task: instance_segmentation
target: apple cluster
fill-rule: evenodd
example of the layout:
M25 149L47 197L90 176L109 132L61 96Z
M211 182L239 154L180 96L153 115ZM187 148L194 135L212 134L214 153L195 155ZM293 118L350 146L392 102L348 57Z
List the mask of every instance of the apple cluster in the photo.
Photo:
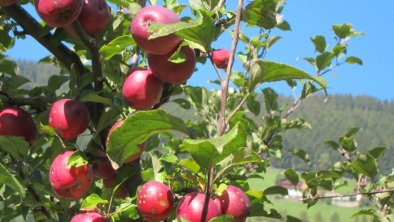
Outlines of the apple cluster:
M196 63L196 56L194 50L188 46L181 45L181 38L174 34L168 35L153 39L149 39L151 34L148 30L150 23L169 24L177 23L181 20L176 13L169 9L159 6L148 6L141 9L134 17L130 26L130 32L138 46L148 54L148 67L134 69L129 74L124 81L122 91L123 96L130 106L137 110L144 110L149 109L153 106L158 103L162 94L163 87L163 83L180 84L188 80L194 72ZM174 63L169 60L173 54L179 51L185 58L183 62L178 63Z
M175 203L174 193L169 187L162 183L155 181L148 181L140 189L137 195L137 208L141 216L146 220L152 222L162 221L169 217L169 216L174 209ZM227 214L232 216L234 218L230 222L242 222L246 221L247 214L250 206L248 197L243 190L230 184L223 192L221 195L214 198L209 198L206 222L215 217ZM177 219L182 219L189 222L200 222L201 220L204 203L206 194L201 192L191 192L182 197L177 204L176 213Z

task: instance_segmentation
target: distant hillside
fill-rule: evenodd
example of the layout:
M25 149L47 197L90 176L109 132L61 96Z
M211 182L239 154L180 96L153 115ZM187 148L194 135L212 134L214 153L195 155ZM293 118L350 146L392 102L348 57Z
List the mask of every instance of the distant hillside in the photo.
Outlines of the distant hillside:
M276 167L295 167L299 169L312 169L324 168L330 163L340 159L339 153L325 146L323 142L327 140L337 140L339 136L344 134L350 127L360 127L363 129L356 136L359 146L363 150L378 146L387 146L387 151L380 168L389 173L394 167L394 101L381 101L371 97L366 96L336 95L330 95L327 102L324 104L324 98L320 96L316 96L309 98L303 102L299 109L292 114L292 118L299 117L303 118L312 125L312 130L301 130L289 132L284 135L284 150L296 147L306 150L309 154L312 160L312 165L309 166L298 159L285 153L282 159L274 162ZM49 65L38 65L28 61L17 61L20 69L20 74L27 77L37 85L45 85L50 75L58 73L59 69ZM166 109L171 110L176 110L177 116L188 119L192 118L192 112L188 111L184 111L172 103L166 105ZM282 97L281 102L291 102L290 98Z

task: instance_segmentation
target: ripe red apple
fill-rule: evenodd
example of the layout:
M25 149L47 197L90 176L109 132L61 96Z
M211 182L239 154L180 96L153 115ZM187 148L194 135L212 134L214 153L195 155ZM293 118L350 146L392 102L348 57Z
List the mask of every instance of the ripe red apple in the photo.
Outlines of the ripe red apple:
M96 178L103 179L108 179L113 177L116 176L116 172L112 167L110 161L107 159L103 160L99 160L94 162L93 165L93 174Z
M201 222L202 217L202 213L205 199L205 193L193 192L186 195L181 199L177 208L177 218L179 219L183 218L187 220L189 222ZM208 206L208 210L206 218L206 222L213 218L221 215L220 209L215 204L213 199L211 197L209 200Z
M93 175L92 170L90 165L85 165L77 167L68 167L67 165L69 158L75 151L66 151L59 154L53 161L50 168L49 175L49 179L52 187L56 194L66 199L79 199L88 191L93 180Z
M225 69L227 69L229 59L230 55L230 51L229 51L225 49L220 49L218 50L214 50L212 54L213 60L215 64L218 68Z
M129 196L129 194L127 190L127 188L125 184L121 184L123 185L120 185L114 196L115 198L119 199L123 199ZM115 176L108 179L103 179L103 183L105 188L113 188L116 184L116 174Z
M146 68L137 68L132 71L126 78L123 84L122 92L123 96L130 106L138 110L145 110L149 109L153 106L159 101L162 94L163 86L163 82L156 78L153 74L151 70Z
M130 156L125 162L126 163L128 163L138 159L144 151L146 147L146 144L144 143L140 144L137 146L140 148L140 152ZM113 131L124 123L124 120L120 120L113 125L109 131L106 141L106 145L108 148L109 139L110 135L114 132Z
M23 110L19 108L15 107L4 108L0 113L0 135L9 136L13 136L24 137L29 143L33 143L36 137L37 131L36 126L30 114Z
M220 205L221 213L224 214L228 214L233 216L233 220L230 221L233 222L245 222L247 217L247 216L250 206L249 200L247 196L243 190L235 186L231 185L229 185L224 191L221 196L219 196L216 200L215 198L215 202L219 207Z
M18 1L16 0L0 0L0 7L4 7L9 6L16 3Z
M78 17L78 20L86 33L93 36L97 35L104 31L109 21L110 17L110 10L105 0L83 0L83 6L81 12ZM69 26L65 27L66 31L77 38L77 35L71 23Z
M79 136L83 132L87 129L90 119L89 111L86 106L82 103L76 100L70 99L62 99L53 103L53 104L50 110L49 117L49 125L55 129L59 133L61 137L66 140L75 138Z
M149 181L144 184L139 191L137 195L137 208L142 217L151 222L156 222L165 220L171 212L173 208L175 200L174 199L174 195L171 189L164 184L156 181Z
M185 61L180 63L175 63L168 61L171 56L176 50L176 49L167 54L162 56L158 55L148 54L148 58L149 66L155 76L159 79L164 82L176 84L182 83L189 79L193 73L195 69L196 62L196 58L195 53L193 49L187 46L182 46L181 51L186 57Z
M35 3L36 10L41 18L50 26L55 27L64 27L69 25L75 21L78 17L81 11L83 5L83 1L81 0L36 0Z
M72 218L70 222L111 222L107 218L97 213L91 212L84 212L86 213L81 213L76 215Z
M169 9L159 6L148 6L143 8L136 14L131 23L130 27L130 31L136 43L146 52L150 54L164 55L175 49L178 44L181 40L179 37L174 34L172 34L154 39L148 40L149 36L152 34L148 32L148 27L150 23L171 24L181 21L177 14Z

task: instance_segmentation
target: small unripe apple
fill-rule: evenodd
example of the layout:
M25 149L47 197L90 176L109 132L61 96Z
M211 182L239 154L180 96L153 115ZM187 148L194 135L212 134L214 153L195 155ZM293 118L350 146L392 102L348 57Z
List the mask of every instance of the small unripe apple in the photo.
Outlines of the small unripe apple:
M243 190L235 186L231 185L230 185L223 191L222 195L215 199L215 203L220 207L222 215L223 214L228 214L233 216L233 218L230 222L245 222L246 220L250 205L249 199Z
M83 0L36 0L35 3L36 10L41 18L50 26L55 27L65 27L69 25L75 21L78 17L81 11L83 4Z
M109 21L110 17L110 10L105 0L83 0L83 6L81 12L78 17L78 20L86 33L93 36L97 35L104 31ZM66 31L72 35L76 37L78 36L75 31L72 24L68 25L70 26L65 27Z
M76 215L72 218L70 222L111 222L107 218L97 213L91 212L84 212L86 213L81 213Z
M159 101L162 94L163 86L163 82L156 78L150 69L144 68L137 68L132 71L126 78L123 84L122 93L124 98L131 107L138 110L145 110L149 109L153 106Z
M36 137L37 131L36 126L30 114L23 110L19 108L15 107L4 108L0 113L0 135L9 136L13 136L24 137L24 139L30 143L33 143Z
M137 208L142 217L148 221L153 222L157 222L165 220L171 212L173 208L175 200L174 199L174 195L172 191L169 187L162 183L155 181L149 181L144 184L139 191L137 195Z
M107 159L103 160L99 160L94 162L93 165L93 173L96 178L104 179L108 179L113 177L116 176L116 172L112 167L111 162Z
M220 49L218 50L214 50L212 54L213 60L215 64L218 68L225 69L227 69L228 64L230 55L230 51L229 51L225 49Z
M180 201L177 208L177 218L180 219L182 218L189 222L201 222L203 209L205 198L205 193L193 192L184 196ZM206 222L213 218L221 215L221 212L219 208L214 202L213 198L209 198L207 215L206 216Z
M131 23L130 27L130 31L136 43L146 52L150 54L164 55L175 49L178 44L181 40L179 37L173 34L149 40L149 36L152 34L148 32L148 27L150 23L171 24L176 23L180 21L180 19L176 13L171 10L164 7L158 6L148 6L143 8L136 14Z
M164 82L176 84L182 83L189 79L193 73L195 69L196 62L196 58L195 53L193 49L187 46L183 46L180 51L184 54L186 60L180 63L175 63L168 61L168 60L175 51L174 50L167 54L162 56L158 55L148 54L148 58L149 66L155 76L159 79Z
M144 143L140 144L137 146L140 148L140 152L130 156L125 162L126 163L128 163L138 159L144 151L146 147L146 144ZM111 128L108 133L108 135L106 141L106 147L108 147L109 139L115 129L116 129L124 123L124 120L119 120L121 121L116 122Z
M89 124L90 118L89 111L86 106L82 103L76 100L70 99L62 99L53 103L53 104L50 110L49 117L49 125L55 129L59 134L61 138L66 140L73 139L77 137L86 130Z
M69 167L67 166L70 156L76 151L66 151L59 154L53 161L50 168L49 175L49 179L52 187L56 194L61 197L67 199L79 199L88 191L93 180L93 175L92 170L90 165L85 165L77 167Z
M127 190L127 188L125 184L121 184L118 189L114 195L115 198L119 199L123 199L129 196L129 194ZM107 179L103 179L103 183L105 188L113 188L116 184L116 174L115 176Z
M19 1L15 0L0 0L0 7L4 7L9 6L16 3L17 2Z

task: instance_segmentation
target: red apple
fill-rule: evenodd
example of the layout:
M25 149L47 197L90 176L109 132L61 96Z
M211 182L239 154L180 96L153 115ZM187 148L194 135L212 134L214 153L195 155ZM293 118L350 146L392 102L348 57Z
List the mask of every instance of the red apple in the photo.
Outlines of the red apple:
M219 206L220 206L221 212L223 214L228 214L233 216L233 220L230 221L233 222L245 222L250 206L249 200L247 196L243 190L235 186L231 185L229 185L226 189L222 194L222 195L215 199L215 203Z
M33 143L36 137L37 131L36 126L30 114L23 110L19 108L15 107L4 108L0 113L0 135L9 136L13 136L24 137L24 139L30 143Z
M103 160L99 160L94 162L93 165L93 173L96 178L104 179L108 179L113 177L116 176L116 172L112 167L110 161L107 159Z
M70 99L62 99L55 102L52 106L50 110L49 117L49 125L55 129L59 133L62 138L66 140L75 138L79 136L83 132L87 129L90 119L89 111L86 106L82 103L76 100Z
M144 184L139 191L137 195L137 208L142 217L148 221L153 222L163 221L168 217L172 210L174 205L175 200L174 199L174 195L171 189L164 184L156 181L149 181Z
M83 4L83 0L35 0L35 6L37 11L39 15L49 26L56 27L64 27L69 25L75 21L78 17L81 11Z
M107 218L97 213L91 212L87 212L85 213L81 213L76 215L72 218L70 222L111 222Z
M115 198L119 199L123 199L129 196L126 185L125 184L121 184L123 185L120 185L114 196ZM107 179L103 179L103 183L105 188L113 188L116 184L116 174L114 177Z
M143 8L136 14L131 23L130 27L130 31L136 43L146 52L150 54L164 55L175 49L178 44L181 40L179 37L174 34L172 34L154 39L148 40L149 36L152 34L148 32L148 27L150 23L171 24L176 23L180 21L180 19L176 13L166 8L159 6L148 6Z
M158 55L148 54L149 67L157 78L164 82L176 84L182 83L189 79L193 73L195 69L196 62L196 58L195 53L193 49L187 46L183 46L181 49L181 53L183 53L186 58L184 62L179 63L175 63L168 61L171 56L176 50L176 49L167 54L162 56Z
M16 0L0 0L0 7L4 7L9 6L16 3L18 1Z
M145 110L149 109L153 106L159 101L162 94L163 86L163 82L157 79L154 75L150 69L144 68L137 68L132 71L126 78L123 84L122 92L123 96L130 106L138 110Z
M218 68L225 69L227 69L229 59L230 55L230 51L229 51L225 49L220 49L218 50L214 50L212 54L213 60L215 64Z
M66 199L79 199L88 191L93 180L93 175L92 170L90 165L85 165L77 167L68 167L67 165L69 158L75 151L65 151L58 155L53 161L50 168L49 175L49 179L52 187L56 194Z
M205 193L193 192L188 194L181 199L177 208L177 218L179 219L183 218L189 222L201 222L202 217L202 213L205 199ZM208 206L208 210L206 218L206 222L213 218L221 215L220 209L216 205L211 197L209 200Z
M143 144L139 144L138 147L140 148L140 152L130 156L125 162L126 163L128 163L138 159L144 151L146 146L145 143L141 143ZM113 132L113 131L124 123L124 120L120 120L113 125L109 131L106 141L106 147L108 147L109 140L110 136Z
M78 20L86 33L93 36L97 35L104 31L109 21L110 17L110 10L105 0L83 0L83 5L82 10L78 17ZM66 31L77 38L77 35L71 23L69 26L65 27Z

